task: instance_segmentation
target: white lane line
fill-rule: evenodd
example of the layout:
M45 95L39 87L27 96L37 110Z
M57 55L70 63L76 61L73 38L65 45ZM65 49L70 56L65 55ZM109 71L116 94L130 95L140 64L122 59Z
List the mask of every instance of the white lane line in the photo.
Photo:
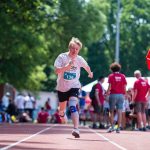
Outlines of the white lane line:
M117 147L122 150L128 150L124 147L123 147L120 145L110 140L101 134L97 132L96 131L91 129L87 127L90 131L96 134L104 139Z
M11 144L5 147L1 148L0 149L1 150L6 150L12 147L16 146L16 145L28 140L29 139L33 138L33 137L38 135L56 126L57 125L53 125L53 126L46 128L34 134L19 141Z

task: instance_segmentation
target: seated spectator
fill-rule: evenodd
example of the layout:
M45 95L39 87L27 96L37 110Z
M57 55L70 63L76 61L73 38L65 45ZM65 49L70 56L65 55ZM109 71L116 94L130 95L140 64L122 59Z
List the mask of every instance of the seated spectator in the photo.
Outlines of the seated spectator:
M38 122L39 123L47 123L48 121L49 115L47 111L46 112L42 106L40 113L39 111L38 116L37 120Z
M11 117L12 115L17 116L17 108L13 100L11 99L9 99L9 104L7 110L7 112Z
M19 122L32 122L32 120L29 115L29 114L28 110L27 112L24 112L18 116L19 120Z
M130 104L131 114L130 112L129 117L131 120L131 126L132 130L137 130L138 126L137 121L137 115L135 109L135 104L130 103L132 104Z
M52 116L52 117L50 122L53 123L61 123L61 120L59 115L59 111L57 110Z
M14 119L15 116L15 119L18 114L17 113L17 108L14 102L10 97L9 99L9 104L6 111L7 112L6 117L6 121L9 122L16 122L16 118L15 121L13 118L12 120L12 115Z

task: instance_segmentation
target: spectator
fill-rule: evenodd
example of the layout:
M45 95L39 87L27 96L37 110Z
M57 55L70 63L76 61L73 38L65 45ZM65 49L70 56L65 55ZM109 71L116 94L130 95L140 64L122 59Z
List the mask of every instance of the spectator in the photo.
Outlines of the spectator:
M117 112L118 118L118 128L116 130L117 133L120 133L120 129L122 120L122 116L123 102L125 97L124 96L126 93L126 86L127 82L124 74L122 74L119 72L121 69L121 65L117 63L112 63L110 66L110 68L112 72L109 76L108 79L109 86L108 87L106 95L109 95L110 114L111 123L111 127L108 130L108 132L110 132L114 131L114 113L115 107Z
M23 94L21 93L19 93L16 98L16 104L18 112L19 115L23 113L24 112L25 98Z
M147 117L147 126L148 124L147 128L150 129L150 96L148 96L147 107L147 113L146 111L147 115L146 113Z
M126 112L129 111L129 102L128 97L126 94L123 104L122 115L122 119L121 128L122 130L126 129L126 122L127 124L126 116Z
M83 110L84 110L85 106L85 102L86 92L84 90L83 91L81 87L79 94L79 108Z
M3 105L1 99L0 102L0 112L3 112Z
M10 119L15 117L16 118L18 114L17 112L17 108L13 100L11 99L9 99L9 104L7 108L7 121L10 122L14 122L15 120Z
M59 110L57 108L57 111L53 114L50 122L53 123L61 123L61 120L59 116Z
M137 115L135 109L135 104L131 103L130 102L130 107L129 105L131 112L130 110L129 118L131 121L131 129L136 131L137 129L138 131L137 117Z
M137 118L139 130L141 131L145 131L147 130L146 127L146 116L145 111L147 103L147 98L150 93L150 87L148 83L145 79L143 79L140 71L138 70L137 69L134 73L134 75L137 79L134 84L134 88L133 101L135 104L135 110L137 114Z
M110 110L109 105L108 99L109 101L109 97L107 97L109 96L105 97L104 103L103 114L103 118L104 116L103 120L106 128L108 128L110 123L109 118L109 114Z
M81 125L82 120L85 126L86 116L85 111L85 107L86 101L85 103L86 92L83 90L82 89L81 87L79 94L79 120Z
M27 111L25 112L24 112L18 116L19 120L19 122L32 122L32 120L29 115L29 112Z
M17 108L13 100L11 99L9 99L9 104L7 108L7 112L11 117L12 115L17 116Z
M33 96L32 97L30 93L28 93L28 94L25 98L25 111L28 112L29 112L30 119L31 117L33 120L33 114L34 106L34 102L35 100Z
M3 110L6 111L9 104L10 93L9 92L5 92L7 93L2 97L2 100Z
M128 100L126 101L126 112L125 112L125 117L126 117L126 127L128 127L131 126L131 117L130 116L131 116L131 113L133 113L133 110L132 110L133 108L132 107L130 108L130 105L132 104L132 96L133 96L133 92L132 91L134 90L132 88L130 88L127 91L126 99ZM132 108L132 109L131 109Z
M96 123L98 119L99 122L99 127L100 129L104 129L104 126L102 122L103 120L103 113L104 97L105 91L102 85L102 83L103 83L105 79L104 76L100 76L98 80L98 82L95 86L95 97L91 100L94 102L92 102L94 110L93 126L93 128L97 128L97 127Z
M47 123L48 122L48 118L49 116L48 112L44 110L44 107L42 107L40 112L38 114L38 118L37 119L38 123Z

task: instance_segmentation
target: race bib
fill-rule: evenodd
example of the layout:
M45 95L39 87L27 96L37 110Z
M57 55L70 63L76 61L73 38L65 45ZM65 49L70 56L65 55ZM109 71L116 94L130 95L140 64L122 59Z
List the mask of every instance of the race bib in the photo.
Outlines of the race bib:
M76 78L76 73L64 72L64 79L67 80L72 80Z

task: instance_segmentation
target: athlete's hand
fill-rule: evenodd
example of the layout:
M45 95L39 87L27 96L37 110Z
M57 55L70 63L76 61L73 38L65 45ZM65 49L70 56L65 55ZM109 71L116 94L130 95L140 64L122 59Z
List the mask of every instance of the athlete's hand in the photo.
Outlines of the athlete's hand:
M68 64L66 67L66 70L70 70L72 66L70 65L72 64Z
M70 70L72 67L74 63L74 60L70 60L66 67L67 67L67 70Z
M88 76L89 78L93 78L93 72L90 72Z
M71 59L69 62L69 65L73 65L73 61Z

